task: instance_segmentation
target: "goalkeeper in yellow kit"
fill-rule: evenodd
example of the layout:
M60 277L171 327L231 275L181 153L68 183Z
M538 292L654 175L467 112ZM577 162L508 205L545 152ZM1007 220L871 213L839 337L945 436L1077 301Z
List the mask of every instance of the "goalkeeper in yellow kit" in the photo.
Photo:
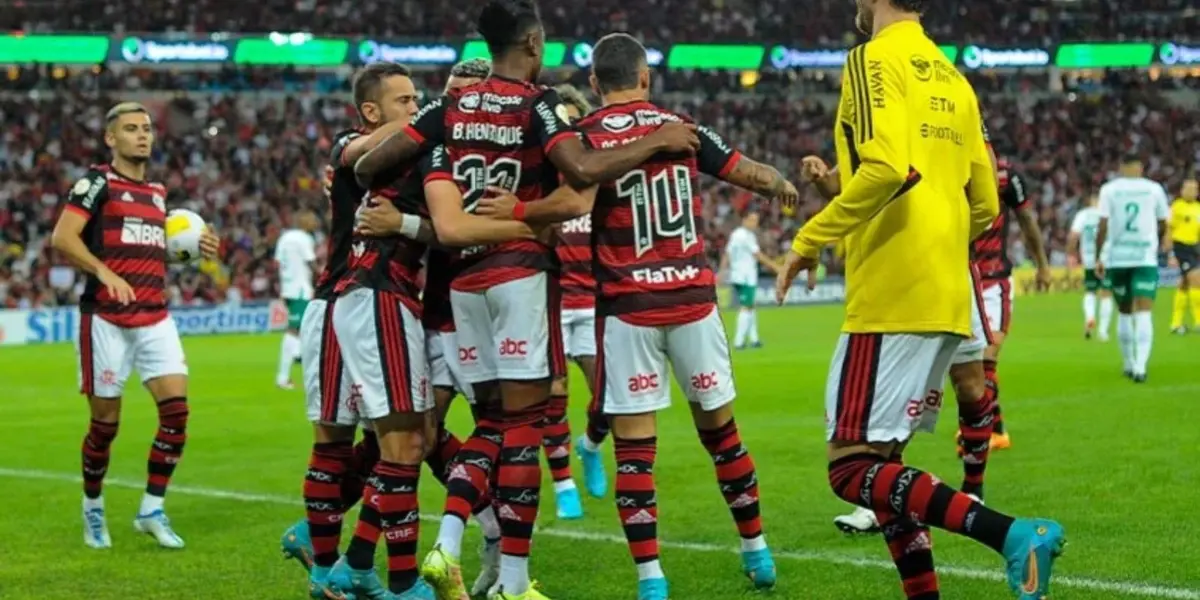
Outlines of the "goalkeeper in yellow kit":
M1065 544L1063 528L1053 521L1017 519L998 513L922 471L903 465L900 454L914 432L932 430L942 403L942 385L957 347L970 334L971 292L968 271L968 242L992 223L999 210L996 178L983 131L978 102L970 85L925 34L919 19L927 0L858 0L858 26L873 39L850 52L843 76L842 96L834 129L842 192L799 230L776 286L780 302L801 270L808 270L810 287L822 248L843 241L846 254L846 317L826 386L826 415L830 485L843 500L875 510L910 600L939 598L927 525L939 527L977 540L1005 556L1009 586L1021 600L1041 599L1047 594L1052 566Z

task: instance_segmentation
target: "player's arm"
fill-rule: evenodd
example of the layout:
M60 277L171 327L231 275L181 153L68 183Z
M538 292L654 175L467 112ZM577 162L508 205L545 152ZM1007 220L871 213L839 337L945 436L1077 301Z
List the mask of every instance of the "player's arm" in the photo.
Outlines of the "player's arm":
M1075 255L1082 262L1084 258L1082 254L1081 236L1083 231L1084 225L1083 212L1079 211L1075 216L1069 229L1067 242L1066 246L1067 252Z
M451 180L438 178L427 181L425 185L426 201L428 205L437 239L441 244L452 247L461 247L488 244L493 244L520 239L535 239L537 233L528 224L513 220L501 221L466 213L462 209L463 197L456 183Z
M368 135L355 135L345 146L341 151L342 164L347 166L354 165L367 153L381 145L384 141L404 131L406 124L403 120L395 120L385 124Z
M697 126L700 145L697 155L698 168L702 172L760 196L793 204L799 195L795 188L776 168L753 160L731 147L717 132L705 126Z
M400 235L425 244L439 244L432 222L428 219L414 214L401 212L386 196L374 196L372 205L361 210L356 221L355 230L358 234L375 237L382 237Z
M661 152L694 152L699 145L694 126L681 123L665 123L653 133L629 144L610 149L601 150L589 149L567 123L565 107L556 91L548 90L535 102L533 114L533 128L549 160L572 187L579 190L617 179Z
M527 222L535 226L561 223L591 213L599 187L593 186L579 191L570 185L561 185L549 195L539 200L527 202L517 202L515 198L490 198L482 200L475 210L476 214L489 216L494 218L509 219Z
M1044 238L1037 219L1037 214L1028 201L1026 192L1027 186L1022 176L1015 172L1009 174L1009 184L1002 199L1007 206L1013 208L1016 214L1018 224L1027 248L1031 250L1037 269L1049 269L1049 262L1045 248Z
M1108 193L1106 193L1106 189L1102 185L1099 195L1099 205L1100 217L1097 225L1096 242L1096 252L1095 261L1102 276L1103 269L1104 248L1107 240L1109 216L1111 212L1111 207L1112 203Z
M843 79L842 102L856 102L859 108L852 124L856 139L851 141L861 160L860 166L836 198L804 224L794 239L792 249L798 255L809 258L818 256L824 246L832 244L869 219L889 203L919 183L920 175L911 166L907 137L909 119L905 109L903 68L893 57L871 53L870 70L866 59L869 47L865 45L852 52ZM876 89L855 82L873 81Z
M1156 215L1158 222L1158 231L1160 243L1160 248L1162 252L1170 252L1172 243L1169 222L1171 212L1168 198L1165 189L1161 189L1156 204Z
M107 289L108 293L123 304L127 304L135 300L136 296L131 286L113 272L97 257L93 254L82 238L82 232L107 199L107 179L104 173L90 172L74 185L51 235L52 248L64 255L70 262L87 273L96 276Z
M404 127L399 131L378 141L377 145L369 149L354 163L355 178L362 187L370 188L375 181L384 181L393 174L398 175L397 168L408 163L419 155L441 144L444 140L444 120L447 97L443 96L432 101L420 110L411 123Z

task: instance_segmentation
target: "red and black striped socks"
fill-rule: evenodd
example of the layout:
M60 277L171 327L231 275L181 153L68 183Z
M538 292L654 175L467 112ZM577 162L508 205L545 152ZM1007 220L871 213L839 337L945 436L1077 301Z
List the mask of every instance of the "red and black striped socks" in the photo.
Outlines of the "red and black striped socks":
M159 427L149 453L147 469L148 479L139 514L146 515L162 509L163 499L174 471L181 458L187 438L186 430L189 414L187 399L183 397L172 397L159 402L157 406L158 412Z
M637 567L639 580L662 578L663 574L659 560L659 545L657 535L657 506L656 489L653 472L656 457L657 437L641 439L614 439L617 468L615 487L615 499L619 516L632 557Z
M993 429L996 434L1002 435L1006 432L1000 403L1000 387L998 382L997 367L997 362L993 360L989 360L985 359L983 363L986 382L988 388L994 405L994 420Z
M416 582L418 575L416 555L420 524L419 519L418 488L420 466L379 461L363 492L363 502L357 527L346 553L346 560L351 568L365 570L373 567L375 550L381 533L386 541L388 559L389 587L393 593L401 593L411 588Z
M461 557L462 538L468 518L474 511L486 509L491 474L499 460L504 437L500 423L481 417L477 422L476 427L449 465L445 478L447 496L437 542L441 549L455 557Z
M306 517L312 542L314 566L332 567L339 555L339 548L344 514L348 508L342 496L343 483L353 451L351 442L314 443L303 488L303 492L306 508ZM358 495L362 496L361 486Z
M720 489L731 512L742 540L742 550L747 552L766 549L760 513L758 483L755 466L749 453L741 441L736 422L732 418L725 425L714 430L699 431L701 441L713 460Z
M505 411L503 418L503 446L500 453L497 482L494 493L501 530L501 559L499 584L505 592L511 595L522 595L529 586L528 561L534 527L537 519L541 480L540 450L543 438L542 426L547 405L543 402L519 411Z
M556 483L556 492L559 485L572 480L570 457L571 453L571 433L567 413L568 399L566 395L550 395L543 425L543 445L552 480Z
M82 470L84 494L89 499L95 500L101 497L103 481L106 475L110 460L111 446L117 435L119 427L117 422L109 423L92 419L82 444Z
M958 406L964 479L961 491L983 499L984 477L990 452L990 446L993 429L995 408L990 387L985 389L984 396L975 402L960 402Z
M929 529L905 517L899 517L894 514L877 512L876 516L881 524L882 533L901 578L907 600L940 600L939 584L934 565L932 546L932 540Z

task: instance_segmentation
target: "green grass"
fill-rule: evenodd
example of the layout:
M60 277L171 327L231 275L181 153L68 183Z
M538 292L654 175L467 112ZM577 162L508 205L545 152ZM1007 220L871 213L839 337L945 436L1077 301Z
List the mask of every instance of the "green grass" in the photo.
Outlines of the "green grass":
M106 553L86 549L81 542L77 477L80 441L87 423L86 403L75 393L74 352L68 345L0 349L0 416L7 425L0 443L0 485L6 492L0 517L0 599L298 599L306 596L301 568L279 560L280 531L303 515L298 497L311 439L300 393L279 392L272 384L279 339L268 337L186 338L192 377L190 439L167 507L188 548L178 553L161 550L131 527L156 417L145 391L130 387L106 494L115 547ZM1139 387L1121 378L1117 346L1081 340L1078 297L1019 298L1010 343L1001 360L1002 398L1015 447L993 457L988 473L989 505L1016 514L1054 517L1065 523L1071 543L1054 597L1063 599L1200 598L1200 514L1195 509L1200 480L1200 338L1166 335L1168 301L1161 301L1149 382ZM903 598L881 540L843 538L829 520L847 508L828 491L823 436L823 388L842 308L832 306L760 312L765 349L735 354L739 391L738 422L758 465L768 539L779 556L778 600L871 600ZM710 462L694 436L687 410L678 405L662 416L658 469L663 557L675 600L754 598L740 572L735 531L716 488ZM554 522L552 497L546 496L531 569L554 600L633 599L636 584L611 499L585 500L586 520L570 523ZM940 532L935 535L945 597L978 600L1007 598L996 555L969 541ZM919 436L906 454L909 461L957 482L962 473L953 453L951 408L936 436ZM444 493L432 478L425 477L421 496L423 513L439 514ZM574 377L572 414L579 427L585 406L582 379ZM467 432L467 412L457 406L451 428ZM428 521L422 531L426 546L437 531ZM467 557L469 577L477 565Z

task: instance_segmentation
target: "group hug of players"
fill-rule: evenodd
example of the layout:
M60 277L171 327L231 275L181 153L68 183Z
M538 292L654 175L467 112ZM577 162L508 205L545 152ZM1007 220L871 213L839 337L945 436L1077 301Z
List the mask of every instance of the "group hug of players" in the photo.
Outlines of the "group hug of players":
M545 599L529 582L528 559L538 509L545 430L563 419L560 380L565 373L562 298L574 281L552 245L579 228L555 225L590 216L590 238L568 262L587 263L594 278L594 396L583 465L598 467L597 444L611 434L616 456L615 501L638 573L638 600L667 600L668 585L657 555L656 412L670 406L668 364L683 391L741 539L742 568L756 589L774 586L777 570L763 535L756 471L733 417L734 382L726 336L716 305L715 276L705 259L698 179L702 172L780 202L794 202L798 193L776 170L741 155L714 132L649 102L650 74L643 46L626 34L607 35L594 47L591 83L605 105L572 124L570 110L555 91L535 85L544 49L544 30L532 0L490 0L478 22L493 59L489 75L459 71L443 95L419 110L407 68L372 64L357 75L353 91L363 127L338 136L333 147L329 262L302 322L306 397L315 437L304 487L307 517L283 535L284 550L309 568L309 595L318 598L462 600L484 592L493 600ZM801 228L780 273L777 292L781 302L799 271L813 274L822 249L839 243L847 254L847 314L825 392L830 487L843 499L869 511L888 544L910 600L939 598L928 527L938 527L975 539L1004 556L1009 587L1020 599L1042 599L1065 538L1057 522L1012 518L983 505L981 477L994 422L996 385L984 374L988 299L967 267L967 243L992 228L1000 211L996 174L974 92L920 28L921 0L859 0L859 27L874 39L850 52L838 115L836 177L809 160L809 177L834 199ZM153 135L141 108L110 115L106 137L118 169L96 171L75 185L54 244L90 274L79 345L82 384L94 417L83 447L85 541L98 548L110 545L99 492L116 426L121 386L134 366L160 405L160 432L152 449L147 498L135 524L167 547L183 547L162 510L162 496L186 438L186 365L165 306L162 188L125 169L128 162L145 165ZM948 371L958 394L967 491L959 491L902 462L902 451L914 432L933 429ZM447 489L444 513L433 550L418 563L418 488L423 461ZM469 594L460 567L464 528L472 514L484 532L483 567ZM472 404L476 428L461 442L440 424L457 389ZM361 499L361 511L348 548L339 554L343 515ZM387 585L375 573L374 556L380 536L387 547ZM1008 319L1004 281L992 295ZM561 458L569 438L552 445L551 458ZM603 493L598 469L588 488ZM354 443L363 422L372 433Z

